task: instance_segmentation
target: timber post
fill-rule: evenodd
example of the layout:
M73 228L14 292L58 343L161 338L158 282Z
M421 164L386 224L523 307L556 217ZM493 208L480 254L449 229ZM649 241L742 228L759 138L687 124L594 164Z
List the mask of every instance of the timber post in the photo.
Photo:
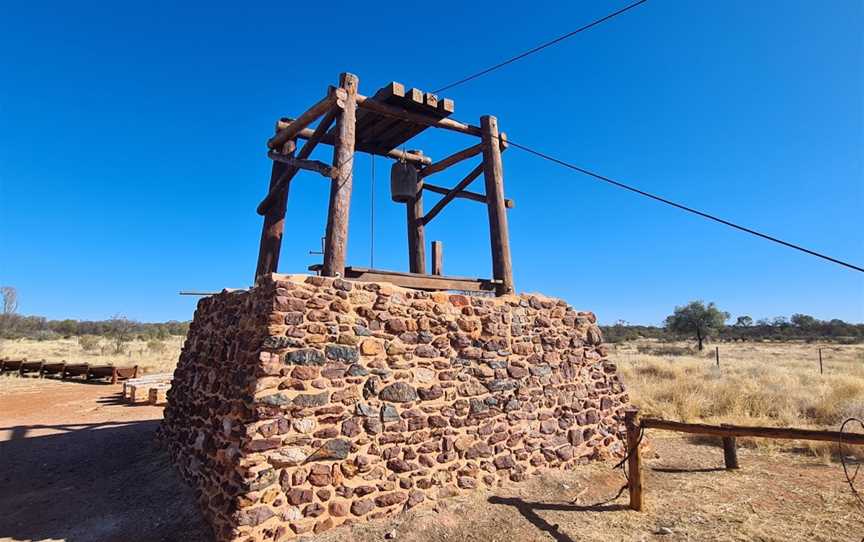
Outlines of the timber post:
M443 243L440 241L432 241L432 275L443 275Z
M337 100L337 105L341 110L336 121L333 160L334 177L331 183L322 275L327 276L344 276L346 259L348 228L353 177L353 163L355 144L357 98L359 80L356 75L349 73L341 73L338 87L346 93L344 99Z
M643 481L643 476L641 468L641 459L639 447L640 435L641 431L639 419L639 411L635 408L630 408L625 411L625 423L627 447L626 451L627 455L628 471L629 508L635 511L641 511L643 507L643 495L642 491Z
M287 200L290 184L290 180L281 192L274 203L267 211L264 217L259 248L259 253L254 283L257 283L258 278L264 275L277 272L278 264L284 229L284 222L287 206ZM288 167L284 164L273 160L269 190L273 190Z
M501 155L501 139L499 135L497 118L490 115L481 116L481 135L483 147L483 167L490 231L490 238L493 268L493 278L501 281L496 287L497 296L513 293L514 288L509 240L509 233L506 212L503 184L503 165Z
M423 201L422 190L418 189L415 196L410 201L406 202L407 216L407 230L409 257L409 269L411 273L426 274L425 231L425 226L423 220ZM416 151L411 151L419 154L423 154Z

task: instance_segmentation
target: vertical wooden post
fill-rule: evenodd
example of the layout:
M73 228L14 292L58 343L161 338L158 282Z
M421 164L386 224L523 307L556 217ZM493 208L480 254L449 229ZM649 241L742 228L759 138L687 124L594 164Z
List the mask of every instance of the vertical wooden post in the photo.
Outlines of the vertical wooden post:
M277 199L270 207L264 217L260 242L258 260L255 275L255 284L262 275L277 272L284 228L284 222L290 185L290 180ZM271 191L288 166L283 163L273 161L269 186ZM285 144L294 148L294 141ZM293 157L293 150L288 154Z
M353 177L353 163L355 143L356 98L359 81L356 75L343 72L340 76L339 86L346 91L346 98L336 103L341 109L336 122L333 161L332 165L337 174L331 183L322 275L327 276L344 275L347 247L348 228Z
M643 498L642 487L643 477L641 469L641 458L639 449L640 431L638 415L638 409L632 408L625 411L625 423L627 444L628 464L628 485L630 501L630 509L637 511L641 511L643 507Z
M715 346L715 356L716 364L718 368L720 367L720 363L719 346Z
M737 454L737 439L733 436L728 437L722 437L725 467L728 470L739 469L739 466Z
M422 190L418 190L417 194L413 200L406 202L407 216L407 226L409 257L409 270L413 273L426 273L425 240L425 228L422 222L423 212L423 207Z
M443 243L440 241L432 241L432 275L443 275Z
M824 374L823 369L823 367L822 348L819 348L818 351L819 360L820 374Z
M508 226L504 198L503 175L503 165L501 155L498 125L496 117L487 115L481 117L481 127L483 147L483 157L485 188L489 221L493 271L493 278L503 282L495 287L497 295L509 294L514 292L514 288Z

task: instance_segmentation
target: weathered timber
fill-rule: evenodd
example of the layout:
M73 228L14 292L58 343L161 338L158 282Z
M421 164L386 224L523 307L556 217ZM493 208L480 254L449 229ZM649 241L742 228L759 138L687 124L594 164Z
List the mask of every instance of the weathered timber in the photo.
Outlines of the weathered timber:
M504 201L503 170L497 118L493 116L487 115L481 118L483 146L483 161L491 246L494 278L503 281L497 290L498 295L510 294L514 291L508 224Z
M432 241L432 275L443 275L443 243L440 241Z
M284 219L287 206L287 201L290 184L290 174L281 189L277 189L280 180L286 179L285 174L290 167L276 161L272 163L268 197L271 202L266 209L264 217L259 245L259 250L254 283L261 277L277 271L282 239L284 228Z
M467 199L485 204L487 201L485 195L470 191L462 190L455 194L455 198L460 198ZM450 189L430 184L427 182L423 182L421 188L428 191L444 195L446 195L452 190ZM505 207L510 209L515 207L515 201L511 199L505 199Z
M333 108L337 101L337 92L331 87L325 97L314 105L285 127L278 127L278 132L269 140L267 144L270 149L280 150L287 141L294 139L299 131L306 127L319 117L323 115Z
M737 454L737 441L736 437L729 437L722 437L722 440L724 452L724 460L725 468L729 470L740 469Z
M424 274L426 273L425 242L425 228L422 220L423 216L423 204L422 191L418 191L416 195L412 200L405 203L406 206L408 247L409 251L409 266L410 272Z
M854 445L864 445L864 434L835 431L827 431L806 429L751 426L723 425L720 426L679 422L653 418L641 418L641 427L650 428L697 434L725 437L741 437L746 436L779 439L806 440L837 442Z
M474 278L441 276L370 269L355 267L346 267L344 277L357 280L372 282L389 282L399 286L415 289L434 291L447 290L470 291L494 291L498 283L493 280Z
M627 447L628 476L629 506L632 510L641 511L643 507L643 475L641 467L641 456L639 448L641 431L639 423L638 409L629 409L625 411L625 423Z
M412 163L428 165L432 163L431 157L403 151L398 149L384 150L371 147L360 142L355 142L355 151L387 157ZM297 133L297 137L301 139L309 139L313 134L313 130L306 128ZM334 138L328 133L321 138L320 143L333 146Z
M308 130L308 137L304 137L307 141L299 152L297 158L302 159L308 158L316 146L323 138L335 119L338 109L334 108L327 112L314 131L305 127L301 132L306 134ZM288 167L283 170L280 176L272 186L267 195L258 206L257 211L259 215L265 214L272 204L282 196L282 190L286 189L286 199L287 197L287 187L299 169L294 167ZM283 150L282 155L290 154L290 150Z
M420 170L419 174L421 178L427 177L444 170L458 163L481 153L483 149L482 143L470 147L459 151L451 155Z
M370 110L382 115L404 120L411 123L453 131L469 135L480 136L481 132L479 127L463 123L447 118L436 118L379 102L358 94L357 97L357 103L360 108Z
M340 77L340 86L347 94L344 107L339 114L336 122L333 161L333 167L336 171L331 186L324 252L323 275L328 276L344 275L347 246L348 227L353 177L353 162L355 138L357 94L359 81L356 75L344 72Z
M277 161L295 168L316 172L325 177L332 178L333 170L329 165L320 161L296 158L273 151L268 151L268 157L272 160Z
M482 163L477 166L461 181L430 209L422 219L424 225L429 223L446 205L464 191L464 189L483 173L484 169L484 164Z

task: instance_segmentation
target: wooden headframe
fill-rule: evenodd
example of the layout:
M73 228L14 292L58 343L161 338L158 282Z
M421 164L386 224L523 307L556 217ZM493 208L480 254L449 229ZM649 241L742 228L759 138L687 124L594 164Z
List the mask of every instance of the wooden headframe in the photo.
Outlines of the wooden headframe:
M330 87L325 97L295 119L284 118L277 122L275 135L268 140L269 156L273 162L268 194L256 209L264 218L255 278L277 271L289 190L293 177L301 170L312 171L330 180L330 191L323 264L317 268L324 276L340 276L371 280L385 279L403 285L424 289L460 289L493 290L500 296L514 291L506 209L514 207L513 201L504 198L502 151L507 148L506 135L499 132L497 120L494 116L481 116L479 127L449 119L455 108L454 102L417 89L406 89L399 83L390 83L371 97L360 95L357 75L342 73L337 87ZM354 154L358 151L399 160L416 167L419 184L415 195L405 202L410 273L346 267L348 229L353 177ZM435 242L433 253L433 274L426 275L425 226L456 197L484 203L487 208L493 269L492 280L442 276L442 244ZM407 141L428 128L438 128L479 138L479 142L436 162L421 152L400 150ZM426 179L480 154L482 161L451 189L427 183ZM333 147L332 164L308 159L316 146L322 143ZM423 190L444 196L424 214ZM483 174L486 194L467 191L468 186ZM305 140L303 146L297 151L297 140ZM315 129L309 126L320 118Z

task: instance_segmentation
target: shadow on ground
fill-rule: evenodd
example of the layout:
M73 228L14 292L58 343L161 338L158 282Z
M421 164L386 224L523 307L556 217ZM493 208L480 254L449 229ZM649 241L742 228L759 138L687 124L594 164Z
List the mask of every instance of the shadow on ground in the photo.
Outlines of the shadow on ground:
M574 511L588 511L597 512L626 510L626 506L619 504L604 504L585 506L575 504L530 502L519 498L509 498L493 496L488 499L488 503L512 506L527 520L541 531L546 532L557 542L576 542L571 537L560 531L558 525L550 523L537 514L537 510Z
M11 432L11 440L0 442L0 539L7 537L13 540L66 540L70 542L111 541L179 541L198 542L212 539L198 512L192 491L181 481L168 460L166 452L153 443L159 420L116 423L22 426L0 428ZM48 429L61 432L45 436L32 436L33 431Z

